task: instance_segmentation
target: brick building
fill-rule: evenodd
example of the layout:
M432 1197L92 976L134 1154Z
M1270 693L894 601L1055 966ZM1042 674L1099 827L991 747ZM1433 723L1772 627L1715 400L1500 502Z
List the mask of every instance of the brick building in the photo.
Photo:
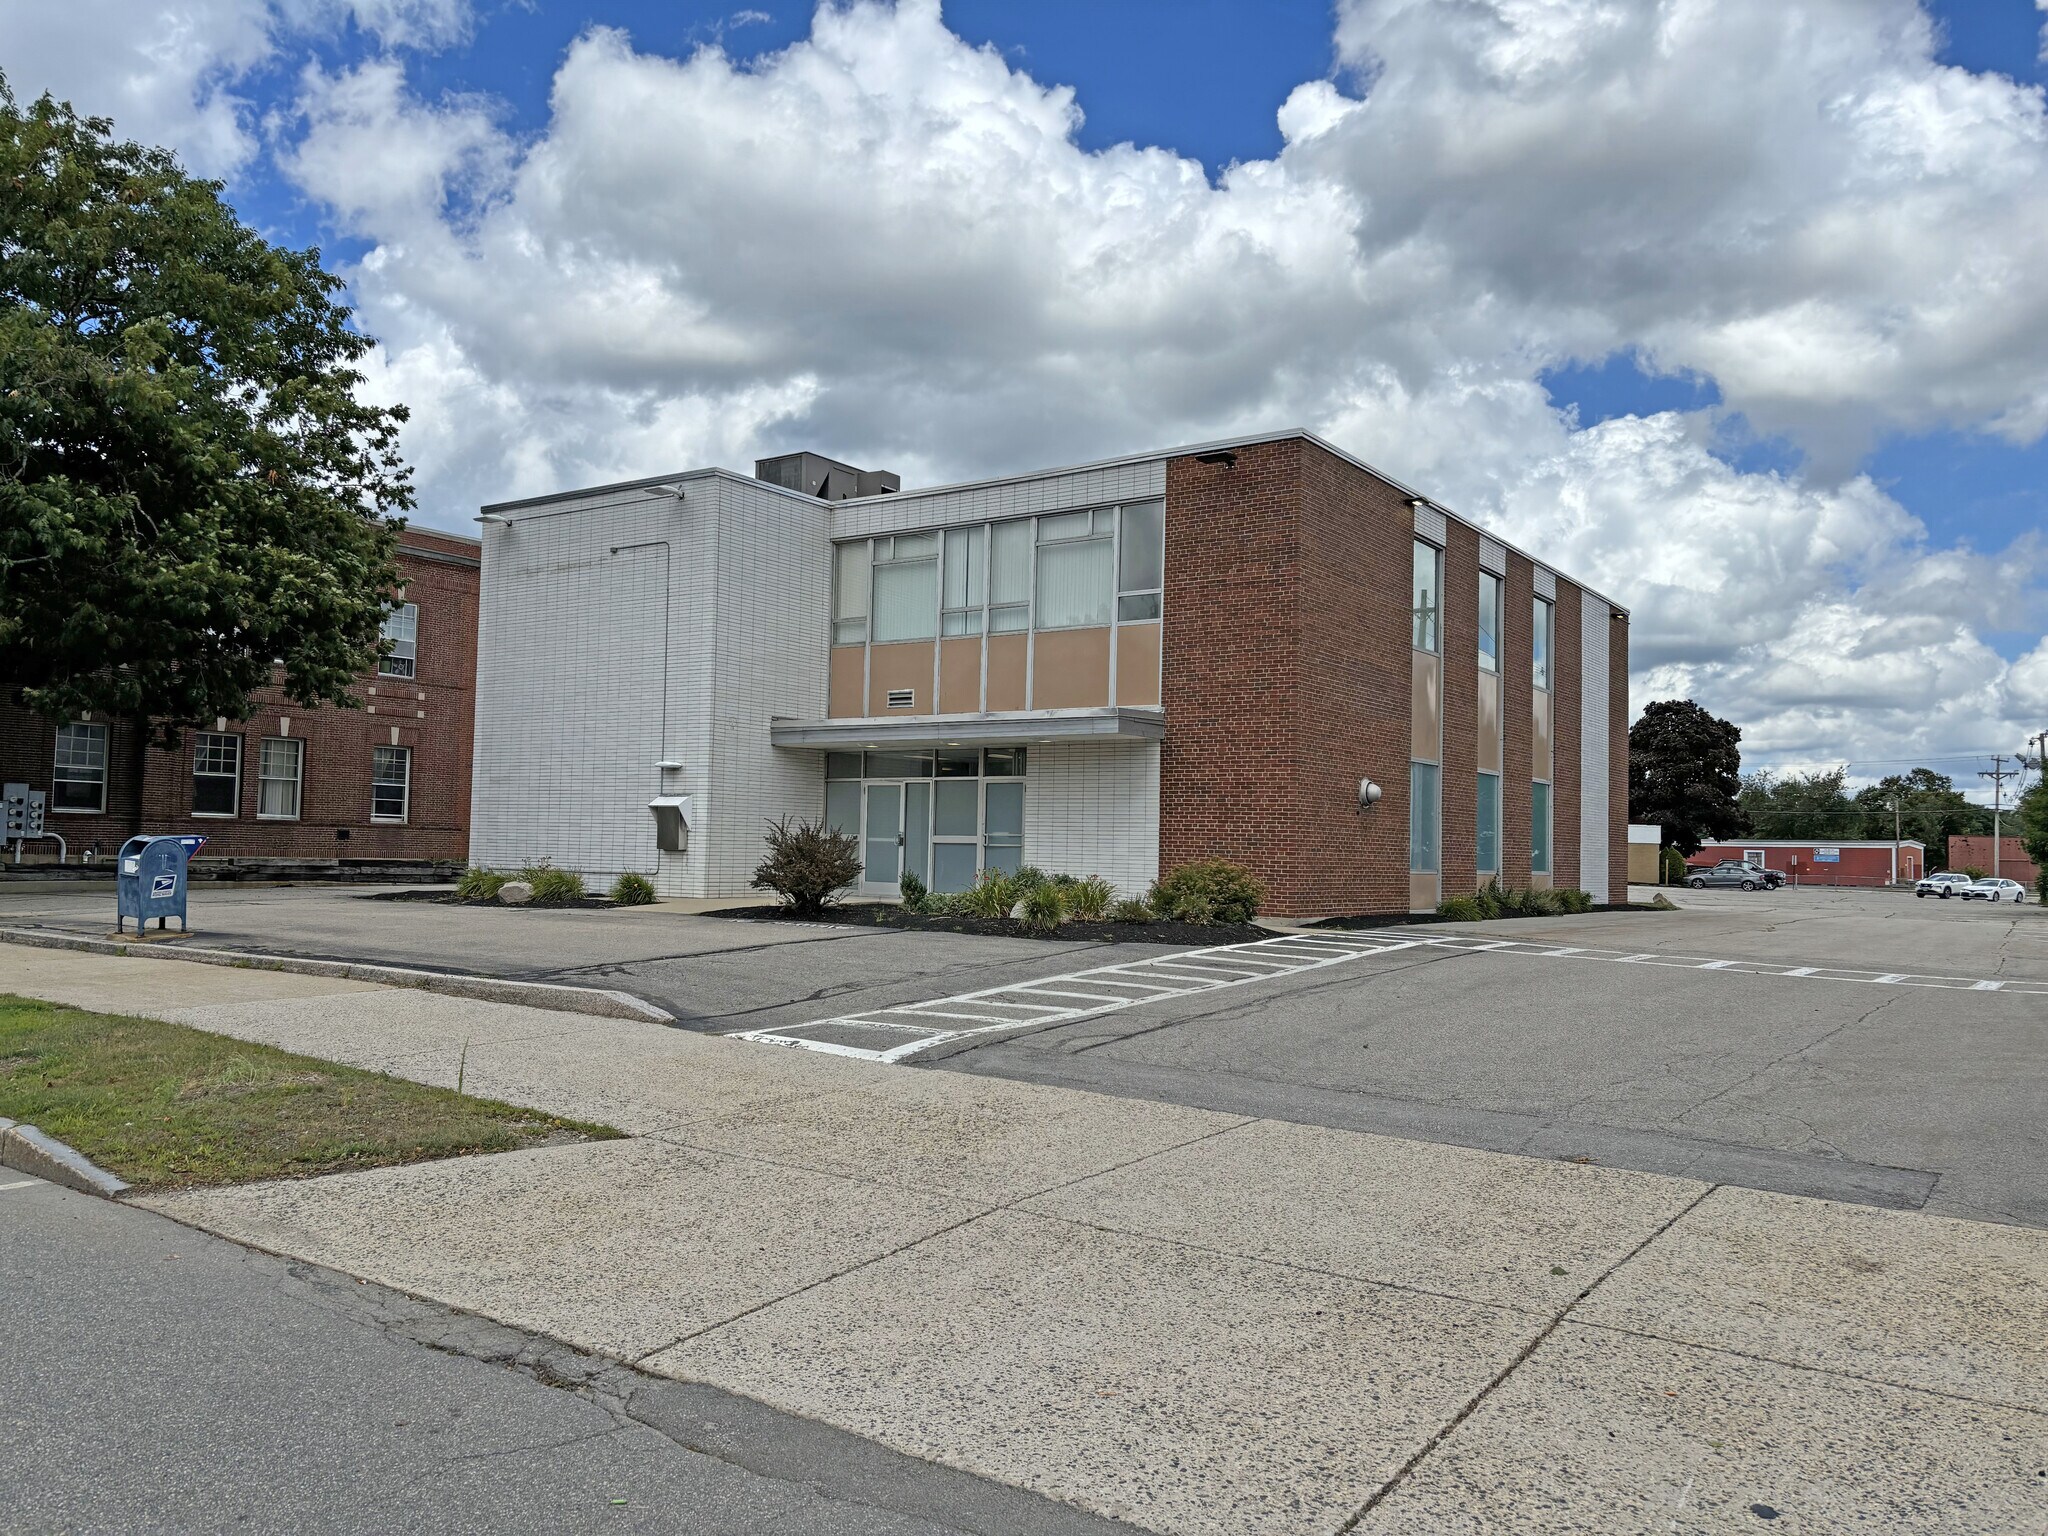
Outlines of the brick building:
M504 866L543 857L599 881L634 869L672 896L740 895L761 855L764 819L821 816L861 838L867 894L892 896L905 869L939 890L961 890L982 869L1028 863L1142 889L1163 870L1211 854L1244 861L1269 885L1269 910L1287 914L1420 910L1485 881L1583 887L1603 902L1626 889L1627 613L1307 432L1290 432L906 493L888 477L803 453L760 462L751 478L717 468L485 508L473 857ZM688 836L657 834L677 814ZM1361 809L1363 780L1384 794Z
M0 705L0 776L48 792L47 827L64 838L72 856L109 857L135 833L195 833L207 837L198 868L284 871L311 863L459 865L467 854L480 559L477 540L409 528L402 533L397 560L406 604L386 628L394 647L378 674L361 680L362 708L295 709L276 688L258 692L247 721L216 720L211 729L185 732L174 752L151 746L135 722L88 717L59 726L12 705ZM55 858L57 844L48 840L28 846L29 858Z
M1722 861L1740 861L1783 872L1790 884L1875 887L1915 882L1927 873L1925 845L1915 839L1835 841L1750 839L1707 843L1686 861L1689 868L1708 868Z
M1969 868L1982 869L1988 876L1995 868L2001 877L2015 880L2031 889L2037 881L2037 869L2017 836L1963 835L1950 835L1947 845L1948 869L1959 871Z

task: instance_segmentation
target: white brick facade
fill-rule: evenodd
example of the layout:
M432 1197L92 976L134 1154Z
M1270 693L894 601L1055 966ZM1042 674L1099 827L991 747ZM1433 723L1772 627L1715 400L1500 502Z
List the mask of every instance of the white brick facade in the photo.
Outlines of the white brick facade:
M1612 623L1610 606L1588 593L1582 596L1580 766L1580 875L1582 887L1599 903L1609 902L1609 714L1609 635Z
M1027 751L1024 860L1048 872L1103 876L1117 885L1120 895L1142 896L1159 873L1160 752L1158 742L1032 744Z

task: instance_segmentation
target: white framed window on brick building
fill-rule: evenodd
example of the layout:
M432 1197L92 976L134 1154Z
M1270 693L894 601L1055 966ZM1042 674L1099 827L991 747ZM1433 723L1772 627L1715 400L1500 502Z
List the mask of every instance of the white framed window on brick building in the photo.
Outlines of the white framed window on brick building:
M1416 539L1413 549L1412 647L1417 650L1436 654L1439 647L1441 600L1441 552L1436 546Z
M379 745L372 750L371 821L381 823L405 823L409 816L409 803L411 748Z
M1485 672L1498 673L1501 648L1502 580L1499 576L1481 571L1478 581L1479 601L1477 650L1479 669Z
M257 815L259 819L298 820L301 814L303 775L304 741L298 738L263 738L259 745Z
M418 610L415 604L403 603L386 617L381 631L387 649L379 664L379 675L408 679L416 677Z
M191 810L195 817L233 817L238 814L241 767L242 737L229 733L195 733L192 766L193 780Z
M103 813L106 808L108 727L95 723L70 723L60 726L56 733L50 808L55 812L79 814Z
M1551 688L1551 664L1554 604L1538 596L1533 603L1532 630L1532 681L1535 688L1545 690Z

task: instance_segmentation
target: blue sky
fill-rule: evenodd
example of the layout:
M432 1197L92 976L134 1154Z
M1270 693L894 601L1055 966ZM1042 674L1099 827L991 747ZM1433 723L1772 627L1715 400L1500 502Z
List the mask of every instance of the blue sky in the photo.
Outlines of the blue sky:
M891 0L657 4L647 0L79 0L12 13L4 61L18 91L49 87L224 174L237 208L274 239L320 247L380 342L368 388L409 405L422 523L463 528L478 503L806 446L932 483L1287 425L1306 425L1629 605L1636 701L1689 695L1743 725L1753 761L1801 767L2014 748L2048 716L2048 115L2036 0L1627 0ZM1072 135L1052 92L1065 87L1085 117Z

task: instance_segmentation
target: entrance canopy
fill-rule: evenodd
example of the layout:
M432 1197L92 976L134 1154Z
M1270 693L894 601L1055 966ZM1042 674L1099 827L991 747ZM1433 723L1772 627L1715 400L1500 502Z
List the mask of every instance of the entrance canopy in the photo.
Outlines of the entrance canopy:
M1096 709L896 718L882 717L804 721L781 719L770 722L773 745L844 750L1039 743L1112 739L1158 741L1165 735L1165 716L1160 710L1110 707Z

